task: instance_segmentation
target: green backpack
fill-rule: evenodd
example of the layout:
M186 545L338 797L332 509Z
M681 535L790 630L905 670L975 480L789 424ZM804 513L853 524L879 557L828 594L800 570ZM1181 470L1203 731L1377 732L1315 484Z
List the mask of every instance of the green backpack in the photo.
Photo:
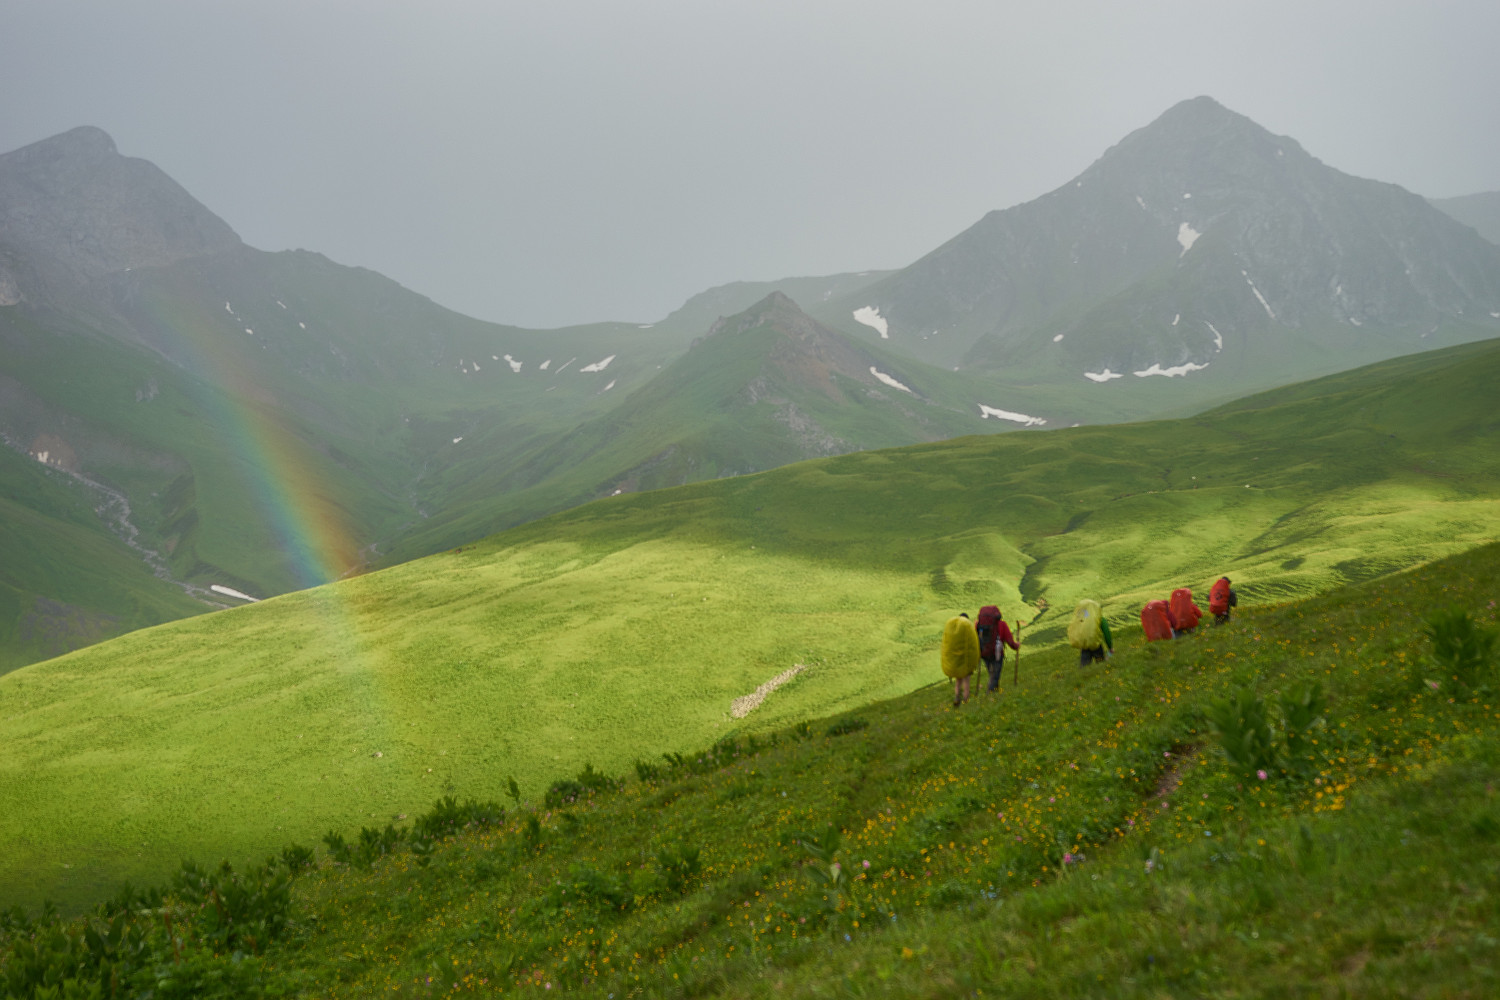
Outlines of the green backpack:
M1084 599L1078 604L1067 630L1068 642L1074 649L1089 650L1101 648L1103 644L1103 637L1101 624L1102 610L1098 602L1090 599Z

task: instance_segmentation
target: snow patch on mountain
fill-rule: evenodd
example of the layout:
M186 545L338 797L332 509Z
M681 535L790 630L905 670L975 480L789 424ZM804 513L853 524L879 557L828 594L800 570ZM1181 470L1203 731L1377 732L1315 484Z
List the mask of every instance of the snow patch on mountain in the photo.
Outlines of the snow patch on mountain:
M502 357L509 365L513 373L518 373L521 371L523 364L521 361L515 359L509 354L507 354Z
M1213 335L1216 346L1216 353L1222 351L1223 347L1223 339L1219 331L1215 328L1211 322L1204 321Z
M248 602L257 602L256 598L235 589L225 586L217 584L211 584L209 588L212 592L231 597Z
M1057 334L1052 339L1052 343L1058 343L1063 341L1065 334Z
M542 362L539 366L539 371L547 371L552 363L550 358Z
M875 329L883 339L889 339L888 326L888 321L881 316L878 307L866 306L853 311L852 315L857 322Z
M580 373L594 373L601 372L607 368L611 362L615 359L616 355L610 355L600 361L594 363L583 367L579 369Z
M1179 259L1187 253L1202 234L1186 222L1182 222L1178 230L1177 239L1182 248Z
M616 380L611 380L604 388L601 392L606 392L613 388L616 384Z
M1085 377L1097 383L1103 383L1111 380L1125 377L1123 373L1116 373L1105 367L1102 371L1097 373L1091 372L1083 372Z
M1144 211L1147 207L1140 195L1135 195L1135 201Z
M981 412L982 420L991 417L1016 422L1026 426L1041 426L1047 423L1046 419L1006 410L990 407L983 404L976 404Z
M1242 275L1260 303L1273 321L1277 321L1276 315L1265 298L1255 285L1252 279L1250 279L1247 272L1242 269Z
M1175 314L1171 325L1174 327L1178 325L1181 317L1181 313Z
M890 375L880 371L872 365L869 369L870 373L883 383L889 386L910 393L914 393L911 389Z
M1208 363L1201 364L1195 364L1191 362L1186 362L1180 365L1164 368L1159 363L1155 363L1147 369L1132 373L1138 377L1160 376L1169 377L1184 376L1195 371L1200 371L1208 367Z

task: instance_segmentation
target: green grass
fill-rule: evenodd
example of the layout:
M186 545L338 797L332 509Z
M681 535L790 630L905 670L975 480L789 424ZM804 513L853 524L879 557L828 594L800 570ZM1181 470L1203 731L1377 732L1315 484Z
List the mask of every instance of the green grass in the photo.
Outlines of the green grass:
M1397 578L1340 590L1307 603L1255 610L1201 636L1148 648L1131 639L1108 665L1081 673L1065 650L1037 656L1018 686L953 712L943 686L860 710L864 729L763 732L684 770L565 811L529 809L499 829L461 837L423 868L401 853L365 872L329 865L298 887L303 936L265 960L272 991L324 996L423 995L544 986L601 996L950 995L1053 996L1487 996L1493 989L1500 811L1493 794L1500 763L1494 695L1500 664L1489 664L1489 693L1427 688L1422 679L1438 674L1421 640L1423 615L1456 605L1494 629L1500 547L1491 546ZM1203 719L1213 701L1244 688L1270 700L1309 681L1320 683L1329 705L1299 770L1258 781L1227 762ZM806 876L813 855L793 839L831 824L843 831L837 858L853 876L839 898ZM658 851L698 847L702 871L683 894L663 892ZM590 894L613 879L634 889L627 902L602 907ZM540 848L524 835L527 814L541 820Z
M1305 602L1245 609L1230 625L1170 644L1123 638L1113 661L1081 672L1070 650L1027 651L1018 684L954 711L942 684L807 726L752 725L655 773L562 807L525 801L500 821L370 862L321 864L296 880L281 911L289 922L275 941L215 954L211 900L166 902L180 937L169 947L154 904L138 918L152 961L134 960L141 976L200 983L193 995L346 997L530 991L642 997L811 995L1084 997L1253 996L1485 997L1494 993L1500 758L1500 663L1489 662L1478 689L1451 684L1424 639L1424 619L1459 608L1493 633L1500 582L1500 546L1491 545L1393 577L1337 589ZM1225 758L1207 720L1216 702L1242 691L1273 704L1315 681L1325 704L1296 754L1283 750L1264 781ZM16 929L0 936L1 962L16 960ZM490 799L505 795L501 782L463 790ZM384 812L365 826L410 825ZM844 877L815 878L837 860Z
M91 497L61 473L0 446L0 673L126 632L205 611L205 607L171 584L156 578L139 556L109 534L92 511Z
M1121 632L1132 633L1140 600L1230 573L1249 605L1315 594L1494 539L1500 518L1491 397L1500 351L1488 344L1394 363L1186 421L966 439L800 464L768 473L595 503L455 551L327 587L141 632L0 677L0 862L2 897L35 906L47 895L73 907L98 899L122 877L156 882L183 856L245 859L324 830L417 811L446 790L489 788L513 773L529 797L588 762L617 774L637 755L700 748L731 731L730 702L799 662L812 667L752 716L756 727L778 727L900 695L932 680L939 625L955 611L996 601L1011 619L1031 617L1020 596L1052 604L1025 633L1034 649L1056 638L1079 596L1100 596Z

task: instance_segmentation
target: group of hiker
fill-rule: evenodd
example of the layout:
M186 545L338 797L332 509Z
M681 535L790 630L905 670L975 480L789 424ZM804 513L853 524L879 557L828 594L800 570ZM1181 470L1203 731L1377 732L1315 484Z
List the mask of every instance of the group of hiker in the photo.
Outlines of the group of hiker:
M1172 592L1169 599L1149 601L1141 611L1142 627L1148 641L1155 641L1180 638L1195 630L1204 613L1194 602L1190 588L1178 588ZM1238 599L1228 577L1222 577L1210 587L1209 608L1216 625L1228 623L1232 609L1238 605Z
M995 605L982 606L975 621L962 612L945 623L941 649L942 672L954 682L954 707L961 707L971 696L970 679L982 661L988 672L988 692L999 692L1006 646L1015 652L1019 674L1019 620L1014 633ZM1204 615L1193 599L1191 588L1175 588L1169 599L1149 601L1141 610L1141 625L1148 641L1175 639L1191 634ZM1080 652L1079 667L1103 661L1113 654L1113 638L1108 621L1097 601L1088 598L1079 602L1067 630L1068 643ZM1216 625L1226 624L1239 601L1228 577L1222 577L1209 588L1209 610Z

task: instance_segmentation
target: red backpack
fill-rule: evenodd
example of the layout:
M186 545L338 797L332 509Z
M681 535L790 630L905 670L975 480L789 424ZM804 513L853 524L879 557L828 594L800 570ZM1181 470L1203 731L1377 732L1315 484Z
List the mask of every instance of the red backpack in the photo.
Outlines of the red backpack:
M984 606L979 611L975 624L980 643L980 654L983 659L989 660L995 658L998 627L1001 617L999 609L995 606Z
M1178 588L1172 592L1170 602L1170 609L1178 631L1187 631L1195 628L1202 613L1193 601L1190 588Z
M1142 627L1148 641L1170 640L1173 636L1172 621L1169 610L1168 602L1164 600L1153 600L1145 605L1141 613Z
M1221 577L1211 588L1209 598L1209 610L1216 615L1226 614L1230 608L1230 583L1227 577Z

